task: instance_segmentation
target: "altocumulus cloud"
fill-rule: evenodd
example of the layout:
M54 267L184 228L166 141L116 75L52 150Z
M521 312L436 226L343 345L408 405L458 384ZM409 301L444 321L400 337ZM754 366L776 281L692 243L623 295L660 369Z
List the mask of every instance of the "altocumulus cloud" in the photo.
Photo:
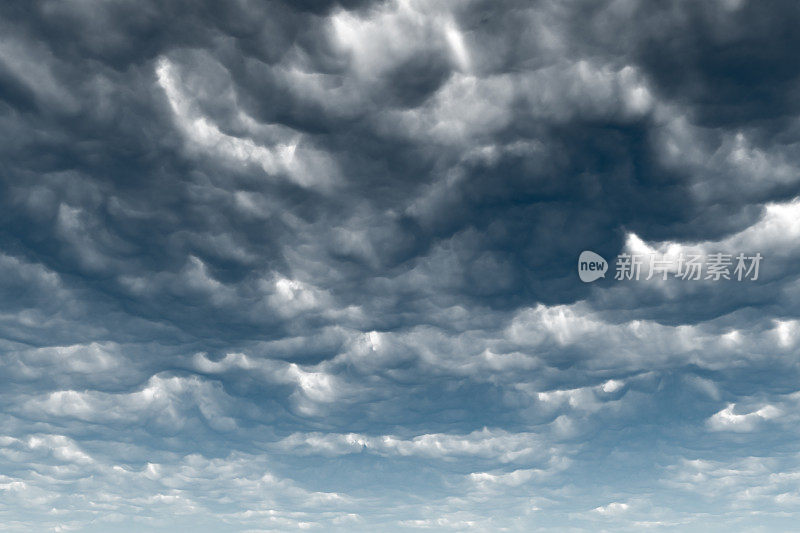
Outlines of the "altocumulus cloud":
M0 487L0 529L7 531L403 531L407 530L610 531L790 531L800 515L800 450L797 446L800 369L800 232L799 5L788 1L503 1L235 1L13 0L0 4ZM586 248L609 258L624 253L763 253L760 280L740 283L661 281L580 283L574 260Z

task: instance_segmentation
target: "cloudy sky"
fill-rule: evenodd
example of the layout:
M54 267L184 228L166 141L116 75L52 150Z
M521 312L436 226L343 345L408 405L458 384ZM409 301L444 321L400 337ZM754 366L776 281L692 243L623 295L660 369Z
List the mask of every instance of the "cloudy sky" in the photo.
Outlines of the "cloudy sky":
M800 519L800 119L800 5L791 1L396 0L392 1L10 0L0 7L0 531L174 532L341 531L791 531ZM675 252L763 254L758 280L613 280L618 254ZM607 278L583 284L575 268L582 250L596 251L612 264Z

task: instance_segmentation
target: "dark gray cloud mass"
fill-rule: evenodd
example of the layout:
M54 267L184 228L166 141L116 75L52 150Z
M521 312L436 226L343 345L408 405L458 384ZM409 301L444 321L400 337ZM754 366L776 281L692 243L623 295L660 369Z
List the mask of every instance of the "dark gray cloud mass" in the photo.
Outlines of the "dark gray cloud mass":
M414 529L500 531L792 531L800 513L799 435L800 261L800 64L796 59L800 8L795 2L739 0L679 1L249 1L10 0L0 6L0 202L0 531L402 531ZM758 281L613 281L582 284L574 269L581 250L593 250L608 259L623 253L758 253L764 256Z

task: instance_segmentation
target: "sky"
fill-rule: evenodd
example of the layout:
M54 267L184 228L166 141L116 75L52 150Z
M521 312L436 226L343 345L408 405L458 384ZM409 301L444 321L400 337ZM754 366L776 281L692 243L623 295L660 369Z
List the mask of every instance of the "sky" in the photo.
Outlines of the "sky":
M790 1L394 0L390 1L9 0L0 8L0 532L533 531L795 532L800 515L800 66L800 4ZM614 279L617 257L716 253L762 257L757 278L723 279ZM608 262L605 277L586 283L578 277L578 256L590 250Z

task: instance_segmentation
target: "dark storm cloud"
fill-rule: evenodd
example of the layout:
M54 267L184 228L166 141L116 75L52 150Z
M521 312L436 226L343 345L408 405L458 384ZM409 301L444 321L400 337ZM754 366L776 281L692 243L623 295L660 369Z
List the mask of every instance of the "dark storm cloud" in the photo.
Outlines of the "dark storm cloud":
M83 224L97 228L92 250L66 252L57 242L43 249L61 265L107 275L125 268L111 265L119 255L149 271L181 271L191 254L203 260L222 281L241 282L256 263L286 271L280 252L285 243L299 237L273 216L253 223L232 210L232 188L271 196L278 212L286 206L306 223L342 227L353 203L365 202L380 230L367 227L364 238L373 249L372 264L346 251L339 268L345 277L361 279L408 267L442 241L469 239L476 250L464 255L453 291L500 307L571 300L579 295L565 274L575 251L593 246L608 254L621 246L625 230L653 239L715 237L753 222L756 214L743 198L725 207L748 215L734 220L691 194L691 172L664 167L652 129L661 127L650 112L626 113L625 83L639 83L624 67L638 64L642 38L635 28L625 30L630 49L577 40L577 32L594 35L548 5L541 12L522 10L520 19L564 26L567 53L583 64L565 66L563 51L550 49L533 35L507 35L489 22L501 14L466 11L454 17L466 37L488 42L510 39L503 77L483 95L512 115L486 131L439 146L419 143L385 122L384 109L411 107L424 119L449 102L443 83L457 74L452 53L428 21L415 30L430 43L397 42L395 56L377 66L363 43L342 51L325 20L280 4L247 4L189 9L173 3L156 15L154 5L135 10L121 2L94 11L44 3L22 21L46 39L66 38L57 31L46 31L62 16L73 20L67 46L37 44L39 56L54 58L51 76L73 90L65 117L54 117L65 139L33 144L36 155L47 152L54 172L66 168L87 176L84 187L97 189L91 211L76 215ZM264 182L255 168L243 171L183 158L168 107L151 77L158 57L173 60L198 112L217 123L223 134L246 136L235 116L238 104L260 121L283 125L307 137L301 143L324 150L346 179L331 195ZM403 208L429 184L450 168L464 174L438 209L437 218L423 220ZM666 95L694 117L698 99L687 82L682 96L655 75L647 75L648 91ZM490 142L498 153L487 159L462 162L468 141ZM673 25L687 24L702 16L680 4L670 14ZM706 26L723 25L741 12L705 15ZM314 77L306 81L286 76L293 62ZM357 72L360 53L381 77ZM356 93L342 106L325 100L349 91ZM381 5L346 15L367 20ZM612 15L602 12L590 20L604 29ZM88 25L107 24L109 31L90 33L78 30ZM659 16L640 7L632 12L642 18ZM465 127L482 125L478 110ZM340 254L319 250L323 263ZM338 292L349 301L351 289L347 284ZM146 214L135 218L129 208L141 211L146 202ZM208 244L212 233L227 244ZM599 47L584 60L587 45ZM696 45L694 54L714 52ZM231 257L229 247L239 248L238 257ZM104 84L128 90L102 90ZM98 95L109 100L98 109ZM442 101L430 102L437 89ZM76 179L62 180L74 189ZM167 23L184 13L176 25ZM540 62L530 71L531 58Z
M0 8L0 277L2 358L0 488L10 494L0 520L14 528L129 529L128 519L150 530L174 530L175 516L199 530L286 530L317 525L327 530L437 528L560 528L712 527L704 511L721 508L719 523L750 523L753 508L778 524L799 493L792 474L800 462L785 453L795 435L798 286L797 63L793 58L798 9L790 2L463 2L74 2L6 2ZM764 253L761 280L747 283L581 283L574 272L577 255L586 248L610 258L636 248ZM700 478L717 487L704 503L695 500Z

